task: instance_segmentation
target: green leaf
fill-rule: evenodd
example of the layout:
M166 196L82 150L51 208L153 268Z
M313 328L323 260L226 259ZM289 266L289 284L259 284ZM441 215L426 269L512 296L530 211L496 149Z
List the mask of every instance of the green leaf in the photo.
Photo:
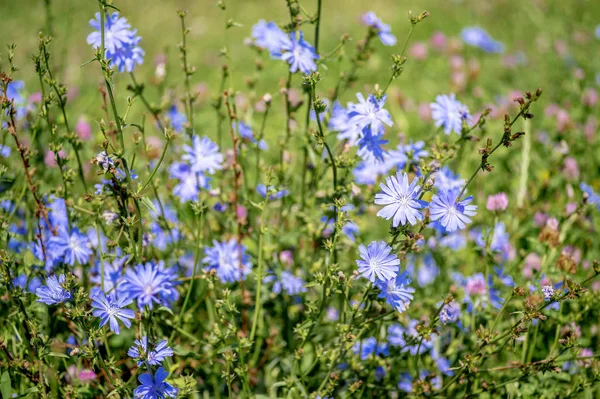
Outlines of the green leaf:
M50 352L48 355L49 356L54 357L67 358L68 360L69 356L68 355L61 353L54 352Z
M166 312L174 316L174 315L173 311L169 308L164 306L162 306L157 309L159 311L161 311Z
M0 378L0 392L2 393L2 397L5 398L10 398L12 394L11 382L10 377L8 371L5 371Z
M151 200L147 197L142 197L141 200L142 202L148 209L156 214L158 214L158 212Z
M25 391L25 393L15 397L14 399L27 398L31 398L33 393L38 393L39 391L40 390L36 387L31 387Z

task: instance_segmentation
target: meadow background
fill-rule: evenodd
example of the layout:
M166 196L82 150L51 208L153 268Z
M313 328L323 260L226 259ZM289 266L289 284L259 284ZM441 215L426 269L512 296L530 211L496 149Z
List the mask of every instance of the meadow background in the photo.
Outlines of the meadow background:
M600 4L593 0L387 1L323 0L319 53L328 54L346 33L350 36L339 62L335 57L318 67L323 79L316 89L320 96L327 97L367 31L360 18L366 11L374 11L398 38L398 45L385 48L376 37L373 43L374 52L358 72L358 81L341 95L340 102L356 101L356 92L369 93L389 80L392 54L399 53L410 28L407 13L427 10L430 16L416 26L407 49L403 74L391 84L385 106L395 123L386 136L391 150L399 143L424 140L430 151L442 142L453 143L457 136L445 136L434 126L428 106L441 94L455 93L475 118L488 108L492 111L484 127L471 132L482 141L466 141L447 165L467 180L482 159L478 151L491 136L496 144L503 134L503 114L518 115L520 106L513 99L541 87L544 93L531 107L534 119L518 120L512 131L528 133L511 148L500 147L491 160L493 173L481 172L468 188L479 210L464 233L470 244L456 252L440 247L428 249L440 266L439 278L432 284L417 284L410 310L392 314L385 322L400 322L413 328L417 321L438 323L440 298L451 292L462 306L470 301L463 282L453 272L469 276L491 272L496 289L509 298L515 284L541 301L541 274L525 275L529 255L535 252L554 283L570 278L579 282L600 275L592 260L600 258L597 206L582 205L581 181L600 190L600 141L598 133L600 76ZM273 348L255 374L237 370L233 389L222 377L224 357L243 352L235 325L237 314L229 309L217 316L234 320L230 336L218 341L206 297L213 294L226 304L232 287L231 302L252 315L257 286L255 272L248 277L249 299L242 296L237 282L218 284L203 272L193 294L189 312L177 316L188 287L189 266L178 257L192 252L196 223L200 224L198 240L233 238L237 216L215 210L217 200L233 205L231 163L215 179L221 194L201 192L210 208L206 226L197 221L189 203L181 203L172 195L173 179L168 178L167 166L181 159L181 147L190 140L183 132L175 137L156 180L161 197L177 210L183 238L175 248L146 249L146 259L165 259L178 267L179 301L172 301L173 311L152 312L140 306L138 328L103 336L105 346L113 351L131 391L141 371L125 354L148 318L157 325L156 338L169 337L175 353L169 377L180 390L196 397L245 396L240 378L247 378L259 394L286 392L287 397L315 397L329 379L328 359L320 358L322 348L335 355L344 325L327 316L309 341L301 366L295 358L298 340L293 329L312 316L308 311L321 297L320 272L335 270L328 278L336 289L335 305L347 311L361 299L355 286L367 286L365 279L355 279L359 245L389 238L390 222L375 216L380 207L372 204L378 185L362 185L354 196L351 171L345 176L343 193L360 206L354 217L361 235L339 239L339 281L322 233L331 211L329 168L325 167L320 191L313 193L305 215L299 207L299 164L306 104L294 116L300 124L287 148L293 160L284 169L280 163L280 145L285 136L284 88L289 66L245 44L254 24L261 19L284 25L290 21L285 0L227 0L225 12L212 0L121 0L115 5L141 37L145 63L134 68L137 81L146 85L144 97L165 111L174 103L183 112L184 81L178 47L182 37L178 10L186 10L188 64L196 68L190 83L199 96L194 106L195 134L217 141L217 120L212 102L222 96L221 66L228 64L241 120L252 121L256 133L264 114L254 106L265 93L273 95L273 107L266 124L265 139L269 146L260 160L269 167L279 168L293 193L280 201L267 202L266 266L280 272L288 267L305 280L307 293L285 295L263 284L264 315L259 326L254 365L269 338L269 326L276 329ZM39 81L30 56L38 52L38 31L53 35L51 63L57 79L68 87L67 111L72 125L79 119L89 121L93 137L80 150L90 187L100 179L97 166L88 164L102 149L98 121L108 116L100 107L103 77L97 62L84 65L96 55L86 40L98 3L94 0L0 0L0 70L8 70L5 45L16 44L13 79L24 81L26 97L39 92ZM565 327L575 319L581 340L576 349L586 348L585 364L565 361L559 388L551 374L535 373L530 380L517 368L490 380L515 397L560 396L580 371L587 398L598 394L599 362L582 377L600 349L597 320L600 286L597 282L581 301L565 302L547 323L536 325L535 333L524 332L512 349L488 355L490 372L520 358L527 362L543 362L554 353ZM454 368L478 347L480 337L474 332L479 325L509 332L527 304L521 297L502 310L478 303L477 313L464 312L459 324L442 327L445 354ZM395 372L413 365L413 358L402 351L408 360L399 357L361 359L351 353L346 376L351 376L337 392L345 398L359 392L392 392L398 385L398 372L379 384L370 373L378 363ZM256 271L260 213L249 200L261 200L253 187L245 187L242 200L249 212L244 227L244 240ZM47 313L59 316L53 324L31 292L26 306L38 316L40 328L61 345L68 333L61 318L72 309L64 304ZM69 201L78 222L90 226L100 218L85 207L116 207L99 196L87 204L75 176ZM58 168L42 166L50 139L48 134L37 154L35 179L42 193L61 193ZM450 395L486 391L481 374L460 370L472 377L466 386L453 385L452 374L435 364L436 359L423 357L423 365L439 371L437 383L451 381ZM461 30L477 25L505 46L502 54L487 53L460 41ZM498 262L487 246L473 239L483 230L488 231L500 222L505 224L507 246L499 249L506 257ZM137 123L144 114L147 134L163 144L164 137L139 99L135 99L128 122ZM67 364L52 358L47 367L52 394L62 390ZM116 101L122 117L131 80L126 72L114 75ZM81 397L101 396L113 388L101 377L78 390ZM28 251L15 264L15 272L46 278L43 268L22 271L37 262ZM486 209L487 197L506 191L510 209L504 213ZM391 314L372 297L363 319L380 320ZM560 219L562 231L559 244L547 239L549 217ZM231 152L232 143L224 116L222 152ZM33 242L31 206L20 222L31 225L23 241ZM99 321L90 316L87 292L76 302L96 326ZM286 377L308 367L306 386ZM296 96L303 99L300 72L292 77ZM560 263L578 258L576 272L564 271ZM308 14L315 14L317 0L300 1ZM314 44L314 24L302 25L307 40ZM6 305L2 309L18 329L19 317ZM156 80L157 65L163 61L167 71L164 80ZM127 132L127 156L142 149L130 143L133 136ZM349 386L361 377L370 383L358 391ZM389 337L385 325L379 323L372 335ZM146 181L145 159L140 154L140 183ZM412 249L402 248L402 271ZM77 273L90 269L61 266L62 271ZM13 340L12 348L27 356L27 349ZM244 360L229 358L226 365L245 365ZM19 388L23 391L30 382L20 375ZM253 161L254 154L245 143L243 153ZM281 255L292 256L297 264L286 264ZM22 171L16 167L6 174L21 177ZM442 51L435 46L443 36L446 43ZM146 229L152 220L143 207ZM240 26L224 29L229 19ZM252 167L245 179L255 182ZM342 292L343 281L354 281ZM420 375L418 355L414 375ZM19 198L15 189L6 198ZM327 141L334 142L333 133L328 131ZM488 268L502 264L501 272ZM174 324L186 331L176 334ZM514 285L504 283L512 275ZM428 229L427 239L437 234ZM315 157L313 164L326 165ZM51 113L59 115L55 103Z
M469 86L483 89L481 93L466 104L475 111L482 106L523 87L531 88L544 87L543 105L563 100L566 92L577 92L577 83L572 79L574 68L581 68L589 81L594 79L600 59L598 51L589 51L599 45L592 32L600 19L600 6L593 0L567 1L535 0L451 1L402 1L378 0L370 2L332 0L323 2L322 51L328 52L337 45L342 34L347 33L354 40L345 47L348 53L353 53L353 44L364 37L364 28L360 21L362 14L371 9L391 26L400 48L409 29L406 13L427 10L433 15L415 31L412 42L427 42L435 31L457 39L464 26L481 26L507 47L503 55L487 54L477 49L466 47L460 52L466 60L475 59L480 64L478 80ZM216 5L216 1L150 0L142 2L127 0L119 2L118 7L142 37L141 45L146 53L144 64L135 68L138 80L146 81L153 75L156 56L166 55L168 69L167 86L179 83L182 79L177 47L180 40L180 23L176 10L188 10L187 22L190 29L189 63L197 68L193 83L206 85L207 98L216 93L220 80L220 67L224 62L218 53L227 41L234 81L239 89L244 83L244 78L253 75L254 69L249 60L255 59L255 52L244 44L244 39L250 37L252 25L261 18L285 23L290 19L285 0L231 0L224 14ZM92 113L98 98L97 88L102 76L79 66L95 56L85 40L91 29L87 23L99 9L95 1L51 0L54 61L61 72L62 81L77 94L77 101L72 101L70 107L75 113ZM37 51L37 33L48 28L44 1L26 0L22 2L2 0L0 4L5 17L0 27L2 45L14 43L18 46L16 62L21 68L19 76L30 89L36 87L37 80L28 55ZM448 57L430 50L426 60L411 60L405 75L395 85L400 96L416 104L432 102L434 96L454 90ZM387 80L390 55L400 49L380 46L360 74L360 85L368 86ZM254 89L255 93L273 92L286 71L285 65L271 62ZM404 123L400 128L412 137L421 137L428 124L420 123L418 114L408 112L401 116ZM332 87L341 68L332 61L329 72L322 72L328 87ZM527 62L514 69L505 67L504 57L511 55L526 58ZM224 31L225 19L232 19L243 26ZM392 115L403 114L401 104L395 102L390 105ZM118 84L129 84L129 77L125 74L116 77ZM303 5L311 15L316 11L316 2ZM210 114L211 108L198 106L201 115ZM354 93L348 91L343 101L354 100ZM199 120L209 126L208 116ZM540 117L533 124L543 123Z

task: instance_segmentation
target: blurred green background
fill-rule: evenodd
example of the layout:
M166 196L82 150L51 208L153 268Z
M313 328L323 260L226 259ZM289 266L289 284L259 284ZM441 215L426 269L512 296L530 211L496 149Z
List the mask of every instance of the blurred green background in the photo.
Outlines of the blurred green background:
M408 30L407 12L427 10L432 15L415 30L412 43L428 40L433 32L440 31L449 36L458 36L464 26L478 25L485 28L492 36L506 45L506 55L521 51L528 59L528 65L513 71L503 68L500 55L487 55L475 49L467 49L465 57L475 57L481 62L481 77L478 82L484 89L487 100L514 88L533 88L544 85L546 101L557 96L570 74L570 63L579 65L590 75L600 72L598 51L586 51L589 47L582 45L579 52L570 51L571 60L565 61L554 50L555 42L560 39L571 49L570 44L584 36L588 42L598 40L593 37L593 29L600 21L600 3L596 0L563 1L522 0L466 1L436 0L416 1L380 0L369 2L354 0L323 0L321 52L326 52L335 47L343 33L348 33L356 42L364 36L365 29L360 23L360 16L370 9L391 26L398 39L397 48L388 48L376 43L377 51L365 71L361 72L361 84L384 83L388 75L388 55L399 51ZM192 81L206 83L210 89L218 86L219 67L223 62L218 52L228 42L235 80L241 85L244 77L252 75L255 69L249 61L255 58L255 52L244 45L243 40L250 35L252 25L260 18L287 24L289 19L285 0L226 0L227 11L221 11L214 0L121 0L114 3L143 38L141 45L146 52L145 63L135 71L139 80L145 80L153 74L153 59L160 54L169 54L169 84L181 82L177 44L182 41L177 10L187 10L190 30L189 49L190 63L199 69ZM87 23L99 9L95 0L49 0L51 23L55 40L52 45L54 62L66 84L81 95L74 108L81 112L91 112L97 101L94 95L101 77L97 65L79 66L93 57L93 51L85 40L91 29ZM38 31L47 31L48 24L45 0L1 0L0 5L3 17L0 26L0 42L4 61L6 44L17 43L16 63L22 68L15 78L25 80L29 91L35 91L36 78L30 57L36 51ZM424 61L411 61L397 85L405 95L419 101L431 101L434 95L451 90L448 57L430 57ZM285 73L285 67L278 62L268 62L266 71L257 85L256 91L275 91L274 85ZM228 17L244 26L230 29L224 35L224 24ZM300 2L310 15L316 11L316 0ZM305 24L308 40L313 41L313 27ZM333 64L328 73L337 79L337 67ZM355 46L351 41L345 49L352 53ZM120 80L129 82L128 76L121 76ZM587 65L597 70L585 70Z

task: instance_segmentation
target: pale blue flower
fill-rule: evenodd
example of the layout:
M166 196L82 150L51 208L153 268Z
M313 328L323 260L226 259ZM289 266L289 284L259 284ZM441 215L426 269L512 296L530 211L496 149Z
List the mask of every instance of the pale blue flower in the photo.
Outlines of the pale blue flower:
M305 283L302 279L296 276L292 273L287 271L283 271L279 277L274 274L268 275L262 281L266 283L270 282L274 282L273 289L273 294L279 294L282 290L286 292L289 296L298 295L307 291L304 285Z
M504 52L504 45L500 42L495 40L483 29L479 27L465 27L461 32L461 37L463 41L467 44L471 46L477 47L489 53L500 53Z
M461 190L465 183L464 179L460 179L459 175L454 173L448 166L444 166L444 167L435 173L435 180L434 187L440 191Z
M100 327L101 328L108 323L111 331L118 335L120 332L119 320L128 328L132 327L130 319L134 319L135 315L134 311L130 309L125 309L125 307L133 302L131 298L125 297L117 298L117 295L109 295L107 298L102 291L98 291L95 296L91 297L92 301L93 316L101 318Z
M393 249L383 241L374 241L367 247L360 245L358 249L362 259L356 261L358 266L358 270L361 276L372 282L381 281L388 281L396 278L399 268L400 262L397 256L391 253Z
M417 275L417 282L420 287L424 287L433 283L439 274L440 270L435 261L431 253L427 253L423 258L419 264L416 275Z
M381 146L385 144L389 141L381 139L382 134L373 134L370 126L365 126L362 131L362 137L358 140L359 149L357 153L362 159L366 161L370 161L375 160L375 161L384 162L384 154L385 152Z
M86 235L80 233L77 228L73 228L69 234L66 228L59 228L57 235L50 238L48 245L46 249L51 255L53 259L60 259L64 262L72 266L76 263L83 264L87 263L92 253L89 241Z
M65 283L66 279L64 274L61 274L58 278L54 275L50 276L46 279L46 286L42 286L36 289L37 301L50 305L61 303L68 300L72 299L71 293L62 286Z
M177 277L174 268L165 269L162 261L157 264L150 262L143 264L139 264L134 268L126 270L125 281L122 287L122 292L126 294L131 298L137 300L137 304L140 309L146 306L152 310L155 304L169 307L171 302L175 300L180 296L175 286Z
M600 210L600 195L595 192L592 187L582 182L580 185L580 189L588 195L587 201L589 204L596 205L597 209Z
M19 287L24 290L26 290L31 293L36 293L37 289L42 286L42 282L40 278L34 276L29 282L27 275L22 274L17 277L13 279L13 284L15 287Z
M111 66L116 66L120 72L132 72L136 64L142 64L144 52L138 45L141 39L137 34L136 30L131 28L131 26L124 17L120 17L118 12L105 15L104 29L106 56L111 62ZM96 49L102 46L101 21L100 13L95 13L95 19L90 20L90 25L96 30L87 36L87 43Z
M366 101L361 93L357 93L356 96L359 102L355 104L350 102L348 105L348 113L349 119L348 124L355 125L358 130L362 132L365 127L370 126L371 130L374 134L383 134L385 131L385 125L392 126L393 122L391 116L388 111L383 108L387 98L387 94L378 99L372 94L370 94Z
M27 111L28 107L28 102L27 98L25 94L25 86L23 81L12 81L7 84L7 88L6 93L8 99L13 101L14 106L16 113L16 119L19 120L26 116ZM0 90L0 95L4 95L3 90ZM6 123L4 121L2 127L6 127ZM8 110L6 110L6 115L8 115Z
M359 184L366 184L371 185L376 183L378 176L387 175L391 167L390 163L386 161L389 159L388 153L383 152L383 156L384 160L383 162L378 161L374 158L361 162L353 171L355 182Z
M304 35L302 31L294 31L289 34L289 38L285 40L281 47L272 53L273 56L279 58L290 65L290 72L294 73L298 71L307 74L317 70L317 65L315 61L320 58L311 45L304 40Z
M494 252L499 252L502 256L502 260L508 260L513 249L510 243L510 237L506 230L506 225L502 222L498 222L495 226L493 232L488 232L484 235L484 231L475 231L475 240L477 245L483 249L487 247L488 234L492 234L490 245L490 249Z
M452 301L451 303L445 304L440 312L439 318L441 322L445 325L449 323L453 323L457 321L460 316L460 306L456 302Z
M132 359L136 360L139 368L147 362L150 366L157 366L162 365L162 362L168 357L172 357L174 352L168 345L167 340L161 340L157 345L151 344L149 346L147 336L144 336L140 339L134 341L134 345L130 347L127 353Z
M288 189L276 189L272 186L267 187L263 184L258 184L256 188L256 191L264 198L266 198L268 192L272 192L269 196L269 200L273 200L282 198L288 196L290 192L289 191Z
M178 132L182 132L186 125L188 121L186 115L183 113L179 112L176 105L172 105L166 115L169 120L169 122L174 131Z
M433 221L439 220L441 225L446 228L446 232L452 232L459 229L463 229L471 221L470 217L476 215L477 207L469 204L473 199L472 195L462 200L458 201L459 190L452 190L450 191L443 191L433 196L430 206L430 216Z
M218 170L222 169L223 156L219 151L219 146L208 138L194 135L192 139L192 145L184 145L182 149L186 152L182 157L182 159L189 162L193 172L207 172L213 175Z
M123 266L129 258L129 255L121 257L116 257L111 260L100 260L95 268L98 273L97 275L91 277L90 281L97 285L91 289L91 296L95 296L97 293L102 291L102 280L101 271L102 267L101 262L104 262L104 291L106 294L110 293L119 294L121 291L122 285L124 281L124 275Z
M381 298L385 298L386 302L400 313L406 312L412 300L415 289L408 286L411 282L406 271L402 273L398 273L396 277L386 281L378 280L376 283L381 292L378 297Z
M244 245L239 245L235 239L231 239L228 241L219 242L213 239L213 247L206 247L204 251L205 255L202 262L207 265L205 270L209 271L215 269L218 278L224 283L230 283L245 280L247 276L251 271L252 266L250 262L249 257L246 253L246 249Z
M181 203L198 200L198 195L201 189L210 189L210 180L204 173L198 172L194 172L190 166L184 163L173 163L169 169L170 177L178 179L179 183L173 188L173 194L179 198Z
M252 28L252 36L254 39L256 46L268 50L274 58L273 54L281 53L282 46L287 43L289 39L285 32L279 28L275 22L267 22L261 19Z
M392 34L390 26L384 23L378 18L374 12L370 11L363 15L362 19L365 24L375 29L382 43L387 46L394 46L397 41L396 37Z
M152 376L151 372L141 375L137 378L141 384L134 391L134 395L136 399L155 399L176 398L179 390L165 381L168 376L168 374L162 366Z
M7 158L10 156L11 152L11 148L5 145L0 145L0 156Z
M336 101L334 105L328 125L328 129L332 131L338 132L337 137L339 141L347 140L348 144L352 146L357 144L361 134L361 131L354 124L350 123L350 117L348 113L348 110Z
M361 360L367 360L371 355L376 353L377 345L377 341L375 337L370 337L361 341L358 341L353 345L352 350L355 354L360 354Z
M260 150L265 150L269 148L266 143L262 138L259 142L255 137L254 134L250 126L239 120L236 127L236 122L232 122L232 128L238 131L239 135L243 138L257 145Z
M423 220L423 216L419 210L427 206L427 202L420 200L419 196L421 188L418 184L418 180L416 177L409 185L408 180L408 175L403 172L398 172L396 176L389 176L386 180L386 184L380 183L381 192L375 195L375 204L380 205L386 205L376 215L388 220L392 219L392 226L396 227L407 224L414 225L419 221Z
M446 135L448 135L454 132L461 134L463 123L464 120L468 125L471 121L471 116L469 113L468 108L455 98L455 94L451 93L450 95L438 95L436 98L436 102L430 104L433 119L436 127L443 127Z

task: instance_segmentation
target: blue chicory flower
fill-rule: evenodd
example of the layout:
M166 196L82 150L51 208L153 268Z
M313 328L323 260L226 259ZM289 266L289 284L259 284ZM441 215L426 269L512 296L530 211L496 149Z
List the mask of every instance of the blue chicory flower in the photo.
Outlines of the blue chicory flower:
M71 299L72 297L71 293L62 286L66 280L65 275L61 274L58 278L54 275L50 276L46 279L46 285L40 287L36 289L36 294L38 298L38 302L44 303L48 305L58 304Z

